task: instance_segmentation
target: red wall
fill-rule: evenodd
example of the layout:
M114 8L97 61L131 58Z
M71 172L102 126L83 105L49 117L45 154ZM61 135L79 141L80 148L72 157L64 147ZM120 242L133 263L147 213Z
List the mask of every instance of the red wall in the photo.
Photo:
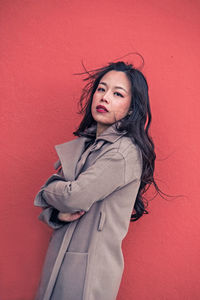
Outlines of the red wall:
M130 226L130 230L123 244L125 259L125 269L118 300L168 300L199 299L200 246L199 179L199 96L198 92L200 75L199 60L199 16L200 2L196 0L170 0L166 1L148 0L101 1L77 0L69 1L35 0L0 0L1 116L1 154L2 180L0 225L1 231L0 264L0 300L30 300L34 298L51 230L36 219L41 209L33 207L33 199L39 188L53 171L53 163L57 158L53 146L73 138L72 132L78 124L77 102L82 86L81 78L71 74L83 71L81 64L82 58L88 68L100 67L118 57L132 51L138 51L144 56L146 63L144 71L149 83L153 118L151 131L155 142L157 155L156 178L161 189L170 194L184 194L184 197L166 201L158 197L149 203L149 214ZM131 55L129 61L140 63Z

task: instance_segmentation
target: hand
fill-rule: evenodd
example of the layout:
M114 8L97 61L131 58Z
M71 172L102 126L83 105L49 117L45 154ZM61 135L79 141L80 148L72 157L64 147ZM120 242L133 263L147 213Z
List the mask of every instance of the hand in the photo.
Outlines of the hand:
M83 211L78 211L80 212L72 213L63 213L59 212L58 216L57 216L60 221L62 221L69 222L74 221L78 219L83 215L86 213Z

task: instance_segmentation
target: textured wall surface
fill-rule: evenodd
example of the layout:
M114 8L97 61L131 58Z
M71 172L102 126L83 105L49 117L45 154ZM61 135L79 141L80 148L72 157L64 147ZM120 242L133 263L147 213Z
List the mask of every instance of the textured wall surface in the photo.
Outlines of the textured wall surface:
M161 189L165 192L173 195L182 194L186 196L166 201L159 197L150 202L149 213L136 223L130 225L129 233L123 243L125 259L125 271L117 300L195 300L199 299L200 246L199 183L199 80L200 76L199 59L200 47L199 16L200 2L187 0L147 0L102 1L76 0L71 1L57 0L0 0L0 47L1 143L1 204L0 225L1 235L0 258L0 300L32 300L36 291L44 258L51 232L46 226L36 219L41 209L33 207L33 199L39 188L53 171L53 164L57 158L53 146L73 138L72 133L80 121L80 117L76 114L78 99L83 86L82 77L72 75L83 70L81 63L82 59L88 69L97 68L131 51L138 51L144 56L145 64L143 71L148 79L153 117L151 131L156 147L157 159L155 176ZM140 65L138 57L130 56L124 60Z

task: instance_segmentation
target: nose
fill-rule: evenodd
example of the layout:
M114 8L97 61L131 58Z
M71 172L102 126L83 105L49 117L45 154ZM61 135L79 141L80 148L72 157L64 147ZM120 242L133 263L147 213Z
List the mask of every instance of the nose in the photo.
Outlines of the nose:
M108 103L110 102L110 96L108 90L107 93L106 91L102 97L101 101Z

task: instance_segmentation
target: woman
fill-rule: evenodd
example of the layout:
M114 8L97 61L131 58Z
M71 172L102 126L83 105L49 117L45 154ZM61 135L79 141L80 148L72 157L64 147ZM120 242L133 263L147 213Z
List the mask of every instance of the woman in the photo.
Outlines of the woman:
M148 93L148 86L144 75L130 64L119 61L93 71L89 75L85 80L89 80L80 99L84 116L78 129L74 134L79 138L55 147L60 160L54 166L58 171L50 177L35 198L35 205L42 207L43 211L39 218L54 229L47 253L42 276L36 299L41 300L115 300L117 295L123 270L123 256L121 248L121 243L128 230L130 218L135 221L146 212L142 195L152 183L158 189L153 177L155 157L154 145L148 133L151 120L151 116Z

